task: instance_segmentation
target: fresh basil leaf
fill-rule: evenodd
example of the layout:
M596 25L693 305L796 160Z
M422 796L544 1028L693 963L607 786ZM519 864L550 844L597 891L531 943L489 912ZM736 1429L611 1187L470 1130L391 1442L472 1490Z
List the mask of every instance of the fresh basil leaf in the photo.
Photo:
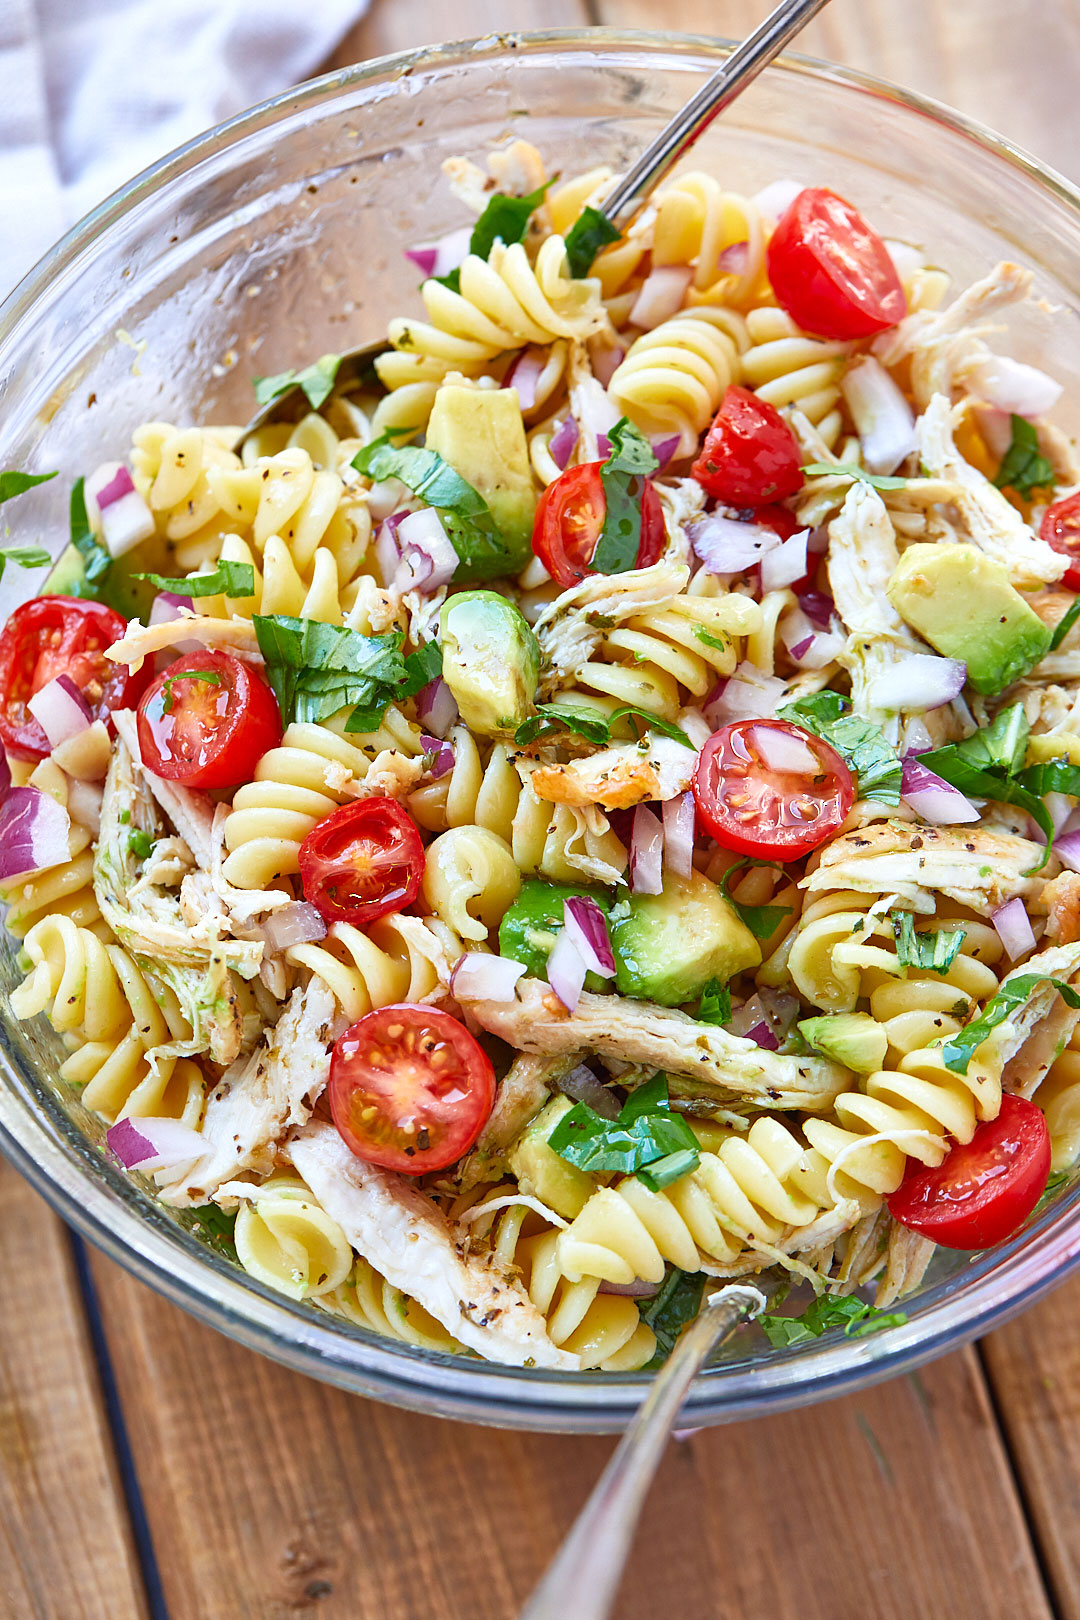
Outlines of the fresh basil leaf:
M998 714L989 726L976 732L969 738L953 746L958 757L979 768L993 767L1001 769L1011 775L1019 770L1025 758L1030 732L1030 726L1022 704L1018 702ZM932 756L928 754L921 757L925 763Z
M175 683L186 680L193 680L220 687L223 683L221 675L213 671L191 669L179 671L167 677L162 685L163 699L162 708L164 713L171 712L173 701L172 689Z
M37 568L49 565L52 559L49 553L41 547L27 547L14 546L0 549L0 578L3 575L6 563L10 561L25 569Z
M831 464L815 462L803 465L802 471L806 477L844 477L867 484L879 490L889 491L904 488L910 480L903 477L874 475L856 464Z
M94 587L105 578L111 568L112 560L108 552L97 540L90 527L85 501L84 478L80 477L73 486L70 501L70 541L79 553L87 586Z
M707 1279L703 1272L690 1273L671 1266L657 1293L649 1300L639 1303L640 1319L651 1328L656 1337L657 1349L645 1370L652 1370L661 1365L673 1348L683 1329L698 1316Z
M443 663L441 646L437 641L432 640L422 645L404 658L405 679L395 693L396 700L402 700L415 695L441 674Z
M757 939L766 940L775 932L783 918L791 914L791 907L770 905L756 906L741 904L730 893L730 881L740 872L751 866L770 866L782 871L781 863L761 860L751 857L743 857L729 868L723 875L719 886L722 896L734 910L744 924Z
M547 182L530 194L521 198L498 192L492 195L474 227L470 239L470 253L486 261L496 240L500 240L508 246L524 241L531 216L542 203L551 181Z
M610 744L612 727L621 719L628 718L638 721L648 730L656 730L696 752L695 745L678 724L633 705L621 705L608 716L601 710L590 705L553 704L538 705L537 713L522 723L515 732L515 745L522 747L556 736L560 731L569 730L600 747Z
M1055 651L1060 647L1080 615L1080 595L1078 595L1056 626L1053 632L1049 647L1049 651Z
M1033 972L1013 978L1005 983L986 1004L981 1015L943 1043L942 1050L944 1064L955 1073L966 1074L974 1051L987 1039L995 1028L1010 1017L1013 1011L1024 1004L1041 984L1050 983L1056 988L1070 1009L1080 1009L1080 994L1067 983L1050 975Z
M149 580L159 591L192 598L201 598L220 594L234 600L254 596L255 576L253 564L221 558L212 573L185 578L173 578L154 573L135 573L134 578Z
M252 617L266 669L266 677L278 699L283 721L319 722L347 706L358 706L366 712L384 712L405 679L401 632L371 637L343 626L330 625L312 619L259 615Z
M56 471L40 475L35 475L13 470L0 471L0 504L58 476Z
M154 841L149 834L141 829L135 829L128 833L128 848L139 860L146 860L152 852Z
M812 719L822 724L829 724L844 716L850 706L848 699L827 688L815 693L807 694L788 707L798 716L796 723L803 724L806 730L805 721Z
M1022 760L1026 750L1029 727L1019 704L1000 714L990 727L959 744L948 745L919 755L920 763L967 796L1014 804L1031 815L1047 839L1047 844L1034 870L1039 870L1048 860L1054 832L1052 819L1037 789L1042 775L1030 777L1037 787L1028 786L1027 771L1010 774Z
M892 806L899 806L902 781L902 764L895 750L886 740L880 728L846 711L850 705L835 693L822 692L802 698L778 710L778 718L785 719L821 737L839 753L858 780L859 797Z
M860 1337L896 1325L903 1325L908 1319L905 1312L885 1312L854 1296L837 1297L824 1294L815 1299L800 1317L786 1317L766 1313L756 1318L773 1348L783 1348L817 1339L830 1329L842 1326L846 1337Z
M1041 798L1052 791L1080 798L1080 767L1071 764L1067 759L1057 758L1031 765L1020 771L1015 779L1021 788Z
M494 563L509 554L483 496L435 451L416 446L391 447L388 434L383 434L356 454L351 463L356 470L378 482L395 476L428 505L437 508L463 568L470 573L480 567L489 577Z
M700 1156L697 1141L685 1120L670 1110L666 1076L660 1074L630 1095L615 1121L605 1118L581 1102L561 1118L547 1141L552 1150L567 1161L586 1171L630 1174L672 1154L684 1152L693 1157L687 1168L694 1169Z
M701 994L697 1010L692 1015L697 1022L706 1023L723 1026L728 1023L732 1015L731 993L728 987L722 984L719 979L714 978L708 981ZM788 908L746 908L763 910L765 909L784 910Z
M890 917L897 945L897 960L900 966L926 969L942 975L947 973L960 951L967 934L964 928L916 931L912 914L905 911L892 911Z
M595 571L606 574L624 572L637 566L641 540L642 508L646 476L656 470L659 464L648 439L623 416L608 432L610 452L599 470L605 498L603 525L589 566Z
M610 726L614 727L620 719L627 718L640 722L646 731L655 730L697 753L695 745L681 727L663 717L636 706L627 704L617 707L610 715Z
M699 1163L700 1157L698 1150L681 1149L643 1167L636 1172L637 1177L650 1191L659 1192L695 1169Z
M223 1254L235 1262L238 1258L234 1240L234 1230L238 1209L227 1211L212 1202L179 1212L178 1217L181 1223L203 1240L214 1250Z
M333 389L341 359L339 355L328 354L322 356L310 365L299 372L293 369L270 377L257 377L252 380L256 401L261 407L297 386L303 391L312 409L317 411L330 395Z
M1011 414L1011 442L993 483L999 489L1010 487L1023 498L1030 498L1036 489L1052 487L1054 483L1054 471L1050 462L1039 453L1037 429L1022 416Z
M705 645L718 650L725 651L731 646L731 642L713 634L700 624L694 627L695 636Z
M589 206L584 209L567 234L565 244L571 276L576 280L588 276L598 253L604 247L620 240L621 234L617 227L597 208Z
M1070 1170L1052 1172L1048 1178L1042 1194L1032 1214L1038 1214L1051 1202L1058 1192L1070 1184L1074 1172Z

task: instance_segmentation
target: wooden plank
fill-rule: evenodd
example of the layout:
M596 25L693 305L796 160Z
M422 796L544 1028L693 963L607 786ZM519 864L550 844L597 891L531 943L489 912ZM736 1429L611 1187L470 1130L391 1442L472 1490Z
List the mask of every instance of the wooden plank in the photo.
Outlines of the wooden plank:
M326 67L334 69L384 54L414 48L428 43L475 38L495 32L573 27L588 21L585 0L453 0L452 6L441 6L430 0L374 0L367 14L348 34Z
M93 1265L172 1620L288 1620L310 1604L327 1620L510 1620L548 1560L610 1451L610 1440L504 1433L417 1417L353 1398L284 1371L203 1328L97 1257ZM909 1620L913 1614L979 1615L982 1620L1048 1620L1049 1612L975 1358L969 1352L854 1399L697 1436L669 1450L627 1578L619 1620L683 1613L732 1620L768 1613L780 1620L827 1620L870 1613L878 1620Z
M23 1180L5 1163L0 1162L0 1276L3 1280L3 1331L0 1335L0 1608L12 1620L144 1620L146 1609L91 1346L87 1332L68 1233Z

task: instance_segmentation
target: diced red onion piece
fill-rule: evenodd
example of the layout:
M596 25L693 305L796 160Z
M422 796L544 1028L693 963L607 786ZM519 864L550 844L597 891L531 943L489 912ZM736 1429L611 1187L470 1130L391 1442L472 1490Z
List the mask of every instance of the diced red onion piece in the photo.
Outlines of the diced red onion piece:
M805 591L799 595L799 605L808 618L815 627L827 631L831 629L835 605L831 595L817 590Z
M70 818L67 810L49 795L31 785L11 789L0 808L0 882L7 882L19 876L65 863L70 859Z
M425 279L433 277L437 255L434 246L426 246L405 249L405 257L411 261L418 268Z
M4 801L11 789L11 774L10 765L5 750L0 745L0 805Z
M438 737L422 734L421 739L425 753L433 756L429 771L431 777L436 781L453 769L455 762L455 753L452 745Z
M916 756L908 754L902 762L902 799L916 814L931 825L951 825L979 821L979 812L963 794L921 764Z
M885 246L902 283L907 287L918 270L924 267L926 261L922 250L909 243L894 239L885 239Z
M714 729L738 720L773 717L786 692L785 684L780 678L765 675L753 665L745 661L737 667L732 676L718 686L707 698L704 708L705 717Z
M476 1000L510 1002L515 1000L517 983L527 970L518 961L484 952L467 952L459 958L453 969L449 982L450 993L459 1000L467 1001Z
M991 919L1008 956L1014 962L1035 948L1036 942L1031 922L1022 899L1018 895L993 912Z
M661 823L653 811L640 804L634 811L629 858L630 875L629 886L632 894L662 894L662 871L663 831Z
M785 611L779 625L780 636L794 662L802 669L811 671L823 669L836 658L843 649L845 638L837 631L819 631L799 606Z
M417 714L419 719L432 735L441 739L445 737L460 716L452 690L441 676L428 683L417 696Z
M87 729L92 722L93 716L87 700L70 675L63 673L49 681L28 700L27 707L42 727L51 749L56 747Z
M1080 872L1080 828L1063 834L1054 844L1054 852L1063 864L1071 870Z
M534 346L530 346L522 351L513 363L504 380L503 386L517 390L520 410L527 413L536 403L538 383L547 362L546 352Z
M815 527L810 531L808 542L808 553L812 555L823 555L829 550L829 539L828 526L823 524Z
M926 654L913 653L907 656L898 664L872 678L867 689L870 702L876 707L893 712L904 710L931 711L948 703L960 695L966 680L966 665L958 660Z
M673 316L681 309L693 272L689 266L672 266L653 268L642 285L629 315L629 324L650 331Z
M1050 791L1044 795L1044 802L1052 823L1054 837L1064 830L1073 813L1072 801L1068 795L1061 793Z
M421 244L405 250L405 256L418 267L424 278L448 275L452 270L460 267L469 250L473 227L462 227L448 233L433 243Z
M907 716L902 724L902 753L915 755L933 749L934 742L930 732L923 719L918 716Z
M161 591L156 595L150 611L148 625L152 626L163 623L174 622L180 615L180 609L191 607L191 599L171 592Z
M547 962L548 982L553 992L571 1014L576 1011L587 970L585 961L578 950L572 934L564 927L558 936Z
M460 560L437 511L433 508L425 508L405 516L397 527L395 537L401 552L401 564L394 583L402 590L419 589L425 594L431 594L452 579Z
M138 1169L146 1173L194 1162L204 1156L208 1150L207 1140L195 1129L178 1119L155 1118L122 1118L106 1131L106 1142L110 1150L126 1169Z
M376 557L383 580L387 583L394 579L401 559L401 550L396 537L397 528L407 514L399 513L386 518L380 525L376 535L374 547Z
M693 853L695 833L695 802L692 791L687 791L663 803L662 818L664 842L664 863L668 870L683 878L690 878L693 870Z
M327 936L327 923L315 905L309 902L290 902L273 913L260 925L259 932L271 952L280 952L297 945L319 941Z
M571 397L574 412L588 445L590 437L596 441L604 440L606 444L600 444L598 454L602 457L606 456L610 448L607 435L620 419L621 413L597 378L585 377L574 387Z
M615 1119L620 1111L618 1101L612 1093L586 1065L578 1065L557 1082L558 1089L573 1100L583 1102L595 1112L608 1119Z
M598 342L590 345L589 354L594 377L600 385L606 389L612 378L625 357L625 350L621 345Z
M577 421L571 416L558 423L549 442L548 449L553 461L561 470L565 469L578 442L579 432Z
M745 239L728 245L721 253L717 261L717 268L721 273L741 276L745 274L749 256L749 244Z
M662 473L675 455L681 443L681 435L677 434L672 436L662 437L654 437L651 441L653 452L659 463L657 472Z
M153 514L141 495L135 489L115 500L101 511L102 534L108 554L114 559L124 555L139 544L155 535L156 529Z
M741 522L719 513L712 513L690 526L688 532L694 552L709 572L719 574L731 574L745 571L761 562L764 554L780 547L782 543L775 531L767 526Z
M653 1298L658 1291L661 1284L647 1282L641 1279L636 1279L632 1282L627 1284L616 1284L605 1281L600 1283L597 1293L640 1299Z
M597 434L597 447L599 457L606 459L610 456L611 448L611 441L606 433L602 432Z
M964 369L964 381L975 396L1002 411L1030 419L1045 416L1057 403L1063 391L1062 385L1039 369L1005 356L989 355Z
M781 589L804 577L807 572L807 543L810 530L804 529L793 534L778 546L766 552L761 559L761 584L764 591Z
M864 463L871 474L890 475L916 447L915 418L914 411L895 380L873 356L867 355L853 362L841 378L841 388L859 436Z
M128 468L121 464L113 475L104 486L96 490L96 498L99 509L102 513L110 506L136 489Z
M790 178L783 178L772 182L754 195L752 200L766 221L774 226L806 187Z
M755 1024L745 1032L745 1038L751 1040L761 1048L772 1051L778 1050L780 1043L775 1033L767 1022L762 1021Z
M754 730L753 735L754 746L768 769L789 774L809 776L821 775L821 763L810 747L801 737L772 727L763 726Z
M606 919L596 902L589 897L577 896L564 901L564 930L571 935L576 949L589 970L604 978L612 977L617 969L609 937Z
M801 659L808 653L814 645L815 637L809 634L791 648L791 655L793 659L797 661Z

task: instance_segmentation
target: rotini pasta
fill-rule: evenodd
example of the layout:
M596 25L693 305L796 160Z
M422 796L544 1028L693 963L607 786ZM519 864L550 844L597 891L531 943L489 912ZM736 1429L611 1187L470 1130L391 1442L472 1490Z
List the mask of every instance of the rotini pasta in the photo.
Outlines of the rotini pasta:
M694 265L693 288L709 300L719 282L722 301L738 308L753 300L763 289L766 232L760 212L751 200L723 189L712 176L696 171L682 175L658 195L652 249L655 265Z
M0 887L0 898L7 907L4 924L8 932L18 938L23 938L41 918L56 915L66 917L79 927L89 929L102 938L108 938L108 930L102 918L93 890L93 873L94 859L91 832L86 828L74 824L70 831L70 861L36 873L27 873Z
M482 941L496 928L521 887L521 875L510 845L497 834L479 826L457 826L438 836L427 848L422 892L434 915L465 940Z
M795 407L812 423L824 445L835 446L843 430L840 385L850 345L807 337L783 310L765 307L749 311L744 320L749 342L741 357L742 378L763 400L779 409Z
M443 992L450 967L463 948L459 937L439 919L390 916L370 924L366 932L345 922L335 922L322 942L291 947L286 954L290 963L313 974L331 989L350 1024L373 1009L397 1002L419 1003Z
M361 1256L357 1256L351 1276L336 1289L318 1296L319 1305L361 1327L385 1337L395 1339L418 1348L449 1354L461 1350L455 1339L417 1302L389 1283Z
M251 1276L294 1299L318 1298L340 1288L352 1270L355 1256L343 1230L321 1209L302 1179L277 1174L253 1190L253 1196L242 1200L236 1217L234 1240L240 1263Z
M644 432L652 434L678 433L677 456L692 455L701 434L713 418L727 385L743 381L743 358L750 344L745 321L734 310L704 306L685 310L637 338L611 378L608 391L615 404Z

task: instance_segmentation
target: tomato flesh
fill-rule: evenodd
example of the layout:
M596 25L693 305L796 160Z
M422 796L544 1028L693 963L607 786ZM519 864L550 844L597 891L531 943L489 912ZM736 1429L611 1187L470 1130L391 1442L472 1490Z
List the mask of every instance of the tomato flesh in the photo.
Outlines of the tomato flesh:
M424 871L424 849L419 829L405 810L393 798L375 797L349 803L319 822L300 847L299 863L304 893L329 923L341 921L362 927L413 902L418 895Z
M774 408L743 387L731 384L725 391L720 408L707 433L702 452L691 468L692 475L710 495L728 506L776 509L774 504L795 494L803 484L799 447L788 425Z
M592 462L570 468L546 489L537 507L532 540L533 551L561 587L571 587L592 572L591 564L603 526L607 506L601 476L602 462ZM637 480L641 485L641 531L636 566L642 569L659 561L667 538L660 500L650 479L643 477Z
M970 1251L991 1247L1008 1239L1031 1213L1045 1189L1051 1165L1051 1139L1044 1115L1034 1103L1005 1092L997 1118L979 1124L969 1144L955 1144L938 1167L928 1167L911 1160L899 1189L886 1199L891 1214L897 1221L948 1248Z
M81 690L90 707L94 720L106 720L113 709L134 707L150 676L149 670L131 676L124 665L108 661L104 651L124 635L125 623L120 614L92 600L59 596L41 596L21 605L11 614L0 636L0 741L15 758L39 761L51 752L43 727L28 710L28 701L54 678L67 673Z
M713 838L724 847L756 857L792 860L809 853L840 829L855 799L853 777L839 754L823 740L787 722L769 719L736 721L713 734L700 753L692 785L700 821Z
M495 1102L495 1077L491 1061L472 1035L452 1015L425 1005L403 1003L378 1009L357 1020L336 1042L331 1058L329 1097L334 1124L351 1151L364 1160L409 1175L419 1175L451 1165L475 1144Z
M137 722L141 755L148 769L161 777L203 790L232 788L250 780L260 757L281 740L282 727L276 698L266 682L251 668L232 655L203 649L178 659L152 681L139 704Z
M779 303L803 330L824 338L844 341L867 337L895 325L907 312L906 296L886 245L854 207L828 189L808 188L798 194L776 226L767 248L767 274Z
M1061 582L1068 589L1080 592L1080 491L1048 507L1042 519L1040 535L1055 551L1069 559L1069 566Z

